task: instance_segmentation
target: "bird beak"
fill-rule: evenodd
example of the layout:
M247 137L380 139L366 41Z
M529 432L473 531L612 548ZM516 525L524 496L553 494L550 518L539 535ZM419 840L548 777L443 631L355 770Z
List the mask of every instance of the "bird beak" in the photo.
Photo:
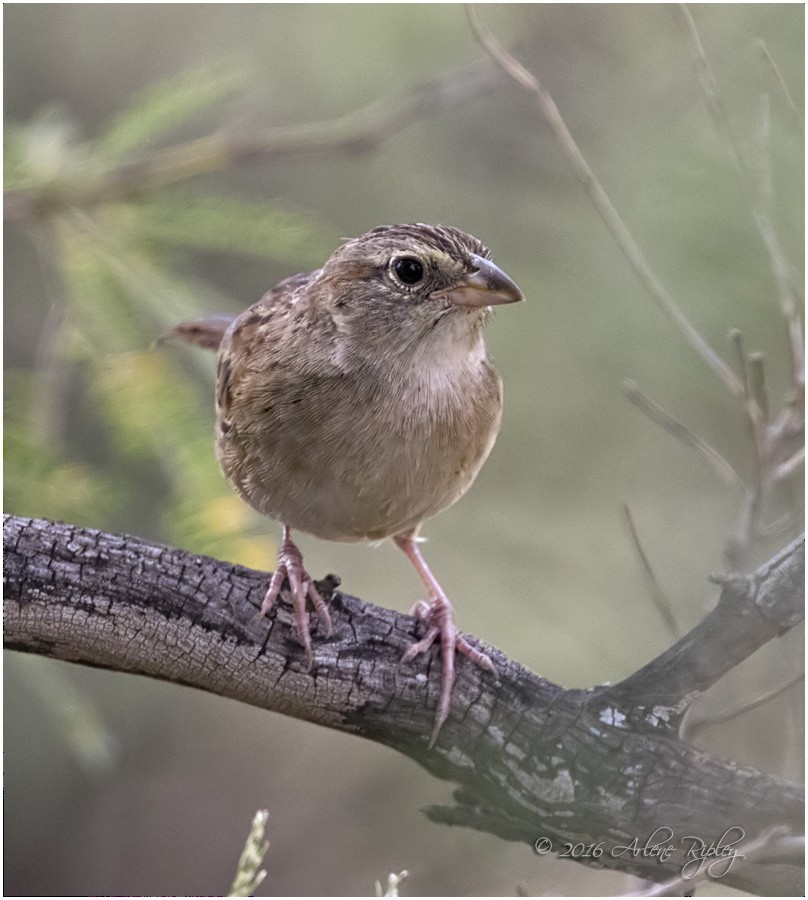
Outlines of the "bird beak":
M435 292L432 297L438 299L447 299L456 305L477 308L522 301L524 296L513 280L502 270L491 261L479 256L475 255L472 257L476 270L465 275L450 288Z

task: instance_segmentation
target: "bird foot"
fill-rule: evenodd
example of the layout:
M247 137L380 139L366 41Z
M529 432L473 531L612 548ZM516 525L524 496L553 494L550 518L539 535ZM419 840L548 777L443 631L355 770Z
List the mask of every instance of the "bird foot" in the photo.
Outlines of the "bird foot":
M307 606L310 600L316 614L324 624L328 637L334 632L329 612L325 602L304 567L302 554L285 529L277 567L271 578L268 590L256 618L261 618L269 612L280 594L284 581L288 581L294 613L294 620L297 636L306 653L309 669L313 662L313 656L310 629L310 618Z
M400 660L401 666L421 654L427 652L439 637L442 656L441 685L439 700L429 747L434 746L439 732L448 715L455 676L455 651L469 658L473 663L497 676L497 670L489 657L475 648L460 634L455 625L452 604L442 596L434 600L431 605L419 600L413 607L410 612L415 618L426 623L427 631L423 638L409 647Z

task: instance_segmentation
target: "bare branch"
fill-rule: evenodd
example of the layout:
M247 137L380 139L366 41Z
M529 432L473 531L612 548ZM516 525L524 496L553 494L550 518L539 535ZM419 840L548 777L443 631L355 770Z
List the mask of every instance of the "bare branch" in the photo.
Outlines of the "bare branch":
M762 107L761 124L759 140L759 160L760 176L756 180L741 154L737 142L732 133L721 99L719 89L694 19L687 5L681 3L680 8L686 23L697 61L699 79L707 104L717 128L724 138L753 212L753 217L770 261L771 268L778 290L782 312L788 325L795 380L804 383L804 359L802 325L797 310L789 263L775 230L771 209L772 193L769 154L769 125L768 104L765 98Z
M800 137L804 137L804 117L794 101L782 75L776 63L772 57L764 40L758 39L758 46L764 60L768 65L775 76L784 98L789 108L793 114L799 127Z
M725 139L727 149L738 172L747 178L748 172L736 142L729 127L728 119L724 108L717 81L714 75L692 13L686 3L681 3L680 8L686 24L696 57L698 78L709 110L716 126Z
M736 328L731 328L729 332L729 339L736 353L741 378L745 388L745 395L748 400L749 394L749 385L748 362L747 356L744 345L742 332Z
M86 177L83 181L77 178L51 189L7 191L4 196L4 219L11 220L36 218L62 206L86 206L105 201L121 200L202 175L224 170L235 165L311 155L342 153L353 154L369 152L401 130L422 119L463 104L493 88L500 79L499 73L488 66L467 67L394 98L384 98L330 121L273 129L260 134L238 137L217 133L160 150L139 161Z
M740 662L774 636L783 633L804 618L804 536L784 548L770 561L748 576L736 575L721 579L722 590L717 604L698 625L665 652L611 689L617 699L628 694L636 706L652 707L669 722L678 724L691 703Z
M431 807L426 813L436 821L465 825L532 845L544 836L558 853L566 842L600 845L602 854L577 861L604 866L657 882L679 875L688 858L683 844L665 860L619 851L636 839L642 843L663 824L680 836L696 834L708 842L719 840L731 821L750 841L782 825L790 836L801 835L804 807L801 787L698 751L680 740L668 708L670 688L697 690L800 618L798 596L804 570L803 544L792 543L751 578L733 580L725 587L719 606L692 632L639 673L617 686L567 691L531 673L487 645L500 674L498 683L475 666L460 664L450 715L433 750L428 747L441 667L433 663L423 672L398 662L419 626L414 619L336 592L334 578L318 585L329 599L335 633L329 638L316 634L316 665L310 670L294 637L290 613L283 603L261 622L254 619L266 589L267 575L135 538L39 520L4 518L4 646L104 668L143 674L195 687L375 740L414 759L436 776L459 784L453 807ZM802 865L793 860L773 880L769 867L748 864L721 877L726 886L791 895L802 886ZM723 665L700 666L691 679L682 669L722 656ZM655 684L639 676L653 670Z
M723 723L739 717L763 705L786 691L803 680L805 675L804 671L800 671L783 683L745 702L728 709L708 715L698 715L691 709L685 717L680 734L683 739L692 741L698 733L706 727Z
M786 478L793 474L805 461L805 447L802 446L789 458L779 465L774 472L774 476L776 480L781 480Z
M528 70L510 54L481 22L475 6L466 6L472 29L483 47L507 75L536 97L536 106L553 132L576 176L583 185L621 250L651 295L684 336L690 345L714 371L734 396L743 396L743 385L727 363L710 345L686 317L675 297L660 281L586 160L574 139L549 92L533 73Z
M769 412L768 398L766 391L764 364L764 357L762 353L758 352L749 353L748 361L749 387L749 395L756 403L764 420L768 420Z
M718 451L644 394L640 390L634 382L626 381L622 387L626 398L656 423L686 446L695 449L702 454L725 483L732 485L743 485L742 479L727 460Z
M671 602L661 587L642 545L628 504L624 504L623 509L631 538L649 583L651 597L670 633L674 640L682 636L674 615Z

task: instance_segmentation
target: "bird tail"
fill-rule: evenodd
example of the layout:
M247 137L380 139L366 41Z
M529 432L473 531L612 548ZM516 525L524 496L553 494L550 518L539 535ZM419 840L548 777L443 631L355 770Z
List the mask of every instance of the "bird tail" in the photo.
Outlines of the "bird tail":
M216 315L204 319L182 322L168 330L158 338L156 343L160 344L177 339L206 349L217 350L227 330L236 317L232 315Z

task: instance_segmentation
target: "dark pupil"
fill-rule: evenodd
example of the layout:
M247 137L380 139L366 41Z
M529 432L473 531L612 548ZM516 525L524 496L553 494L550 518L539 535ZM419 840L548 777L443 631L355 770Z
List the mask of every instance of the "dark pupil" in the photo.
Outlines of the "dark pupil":
M401 281L405 284L411 285L420 281L423 276L423 266L417 259L411 258L401 258L396 261L394 265L396 274Z

